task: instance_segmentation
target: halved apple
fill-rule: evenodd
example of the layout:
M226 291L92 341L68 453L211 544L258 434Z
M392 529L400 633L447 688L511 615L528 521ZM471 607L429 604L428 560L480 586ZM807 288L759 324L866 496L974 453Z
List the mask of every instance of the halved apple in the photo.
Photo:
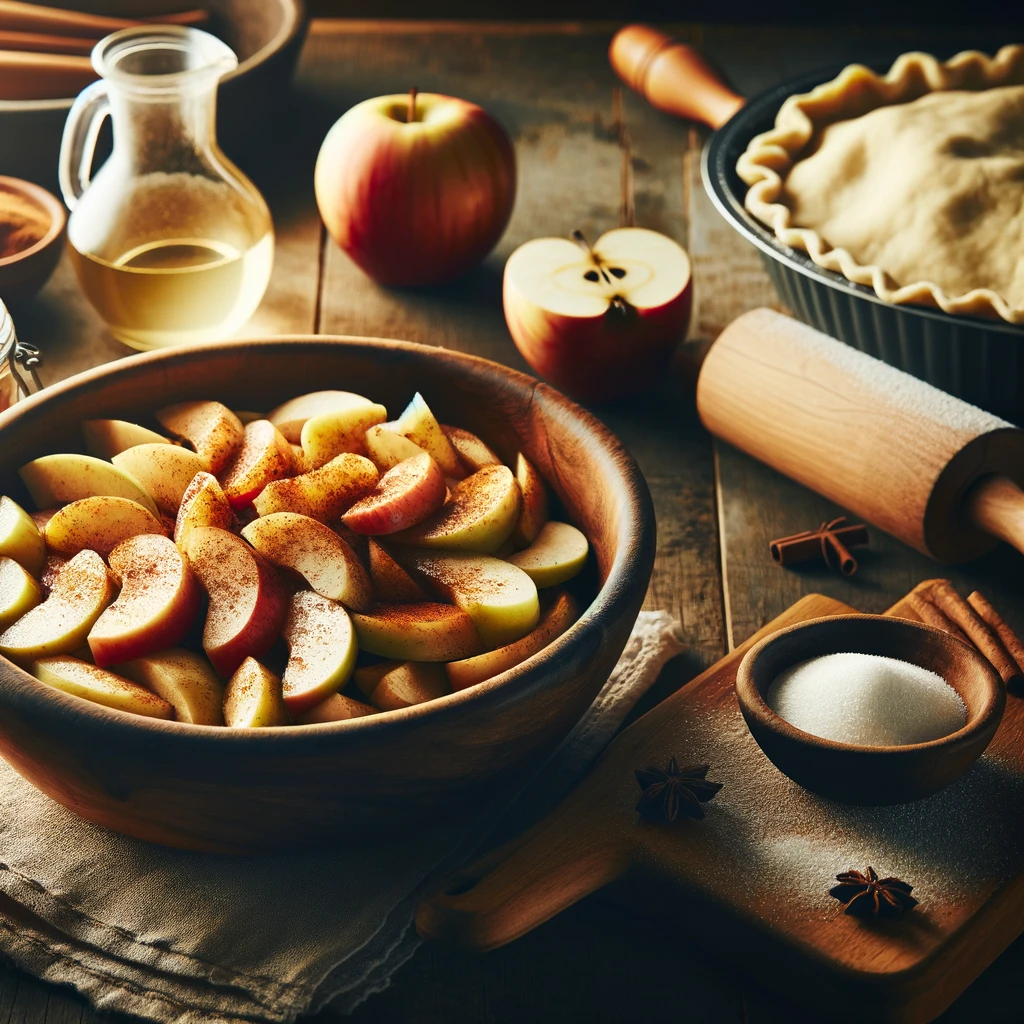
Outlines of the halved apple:
M372 692L372 703L382 711L396 710L427 702L451 692L443 665L427 663L408 662L386 672Z
M268 420L257 420L245 425L243 443L222 471L219 477L226 495L232 506L237 509L250 503L270 481L290 476L294 471L294 457L289 444L275 427Z
M504 646L522 637L537 625L539 618L539 603L536 585L523 570L505 561L483 554L436 554L407 549L397 554L406 568L419 575L431 589L466 612L473 621L485 649Z
M243 442L244 436L243 425L235 413L218 401L201 400L179 403L161 408L155 413L155 417L169 433L186 441L206 464L205 468L215 475L223 468Z
M377 714L379 709L339 693L335 693L319 704L295 718L295 724L312 724L342 721Z
M200 725L223 726L223 684L203 655L183 648L171 648L130 661L118 666L119 673L152 691L172 705L177 721Z
M145 444L132 447L112 458L113 465L126 472L139 482L156 504L160 511L172 517L177 515L183 495L196 474L207 470L208 466L204 459L194 452L181 446L162 444Z
M44 456L23 466L18 472L38 509L48 509L87 497L105 495L128 498L141 504L154 514L158 514L157 506L138 480L113 464L90 456L69 453Z
M383 422L388 418L385 406L374 403L365 403L337 409L307 419L301 430L300 440L308 465L317 469L342 453L366 454L365 436L367 429Z
M369 576L354 552L337 533L315 519L293 512L278 512L255 520L243 529L242 535L269 562L298 572L316 593L353 609L362 610L368 608L372 600L372 590Z
M395 432L396 423L385 423L370 427L366 432L364 440L368 455L381 471L387 471L407 459L422 453L423 449L402 435Z
M394 425L394 431L404 436L433 457L440 467L444 475L460 479L465 475L465 470L457 453L421 394L417 392Z
M139 503L126 498L107 496L93 496L72 502L57 511L47 522L44 533L47 546L53 551L70 556L86 549L93 550L106 558L125 539L142 534L164 535L164 527L160 520Z
M99 617L88 634L88 643L96 664L101 667L138 658L179 644L189 631L199 611L200 599L199 589L191 570L173 541L163 535L143 535L129 538L114 548L109 557L110 569L121 582L120 595Z
M570 524L549 520L541 529L535 541L527 549L508 556L507 561L523 570L535 583L539 589L558 585L578 574L585 564L588 552L588 543L584 534Z
M83 421L82 430L86 454L100 459L109 460L115 455L137 445L153 443L172 443L169 439L154 431L134 422L116 419L94 419Z
M415 603L429 600L428 596L424 590L380 544L372 539L368 540L368 557L370 573L375 596L379 601L395 603Z
M7 556L0 556L0 630L5 630L43 600L42 588L20 563Z
M276 426L287 440L293 444L299 443L303 426L309 419L337 412L376 405L365 397L351 392L336 390L325 390L305 394L284 402L267 414L266 418Z
M300 513L323 522L331 522L337 519L358 499L373 491L379 479L378 471L371 461L359 455L343 453L319 468L287 479L271 481L252 501L260 516L287 511Z
M520 515L511 535L512 542L519 548L525 547L533 543L548 518L548 500L546 484L531 464L520 451L517 456L515 474L522 497L522 505Z
M490 465L502 465L501 460L485 442L470 431L452 425L441 425L442 430L461 460L466 470L471 473Z
M453 605L429 601L411 604L377 604L367 613L354 613L352 617L361 649L380 656L401 661L445 661L469 657L482 651L481 641L470 615Z
M536 654L568 629L578 616L578 608L574 599L567 593L563 592L544 610L536 628L514 643L467 659L449 662L445 667L453 690L460 690L490 678L515 666Z
M216 527L194 527L187 535L185 549L190 565L210 599L203 635L203 646L215 669L224 677L230 676L247 657L259 658L268 651L280 633L287 611L287 593L274 568L238 536Z
M88 632L115 595L114 582L102 558L95 552L86 550L79 553L64 565L54 581L47 599L30 610L0 635L0 653L20 663L54 655L68 654L85 645Z
M191 529L198 526L210 526L228 530L234 529L236 522L235 514L218 480L210 473L203 471L195 475L183 494L174 526L173 534L175 542L184 550L186 536Z
M491 465L484 467L458 483L451 493L451 498L432 516L394 538L401 543L421 547L494 553L504 544L519 519L521 504L519 487L511 471L503 465Z
M256 728L288 725L290 720L283 698L281 680L253 657L247 657L232 675L225 689L223 709L225 725L235 728Z
M283 698L290 715L307 712L344 686L353 671L358 650L351 620L343 607L317 594L301 590L292 596L282 634L289 651L289 658L282 676Z
M445 480L436 462L424 451L388 471L381 477L374 491L351 506L341 518L346 526L358 533L369 535L383 535L395 533L415 525L428 517L443 504L447 491Z
M110 708L136 715L167 720L175 718L175 711L171 704L145 687L83 660L64 655L39 658L29 665L29 672L42 682L73 695Z
M37 576L41 570L46 556L46 545L40 529L26 511L9 497L4 496L0 498L0 555L13 559L23 566L32 576Z

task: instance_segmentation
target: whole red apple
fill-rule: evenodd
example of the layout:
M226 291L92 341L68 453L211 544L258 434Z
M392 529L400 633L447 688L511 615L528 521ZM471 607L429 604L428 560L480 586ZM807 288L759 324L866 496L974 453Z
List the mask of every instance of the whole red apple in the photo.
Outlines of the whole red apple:
M344 114L328 132L318 155L314 180L317 202L328 232L357 265L380 284L400 286L435 284L455 278L481 261L498 241L511 215L516 183L515 156L509 137L496 120L480 107L458 98L414 91L407 96L389 95L363 101Z
M665 235L641 228L623 228L606 233L591 248L577 232L573 241L565 238L541 238L525 243L510 256L504 271L503 300L507 326L520 352L534 370L573 397L586 402L599 402L633 395L651 384L665 367L677 342L686 333L692 306L692 278L689 258L681 247Z

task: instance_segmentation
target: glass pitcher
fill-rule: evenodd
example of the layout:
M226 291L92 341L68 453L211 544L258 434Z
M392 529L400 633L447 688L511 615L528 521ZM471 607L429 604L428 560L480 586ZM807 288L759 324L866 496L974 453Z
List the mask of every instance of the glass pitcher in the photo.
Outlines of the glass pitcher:
M269 211L260 193L219 149L215 134L216 90L220 77L237 66L237 57L222 41L197 29L174 26L141 26L117 32L100 41L92 51L92 63L102 79L85 89L74 102L64 130L59 167L60 186L71 215L68 224L69 250L81 287L117 339L137 349L220 339L231 335L251 317L268 286L275 239ZM114 151L90 181L90 175L99 129L108 112L112 120Z

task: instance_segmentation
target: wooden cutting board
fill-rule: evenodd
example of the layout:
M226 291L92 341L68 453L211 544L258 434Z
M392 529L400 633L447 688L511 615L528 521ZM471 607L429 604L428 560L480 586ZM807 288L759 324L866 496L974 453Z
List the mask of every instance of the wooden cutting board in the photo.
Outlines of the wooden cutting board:
M815 617L854 611L840 602L817 594L805 597L744 644L624 731L581 784L539 825L456 876L418 909L417 925L422 935L487 950L515 939L589 893L615 881L615 896L668 920L679 931L785 998L829 1019L923 1022L938 1016L1024 929L1024 699L1011 696L1001 727L984 757L951 787L925 800L896 807L853 807L818 798L787 779L763 756L742 719L732 690L739 659L754 642L781 627ZM703 819L661 824L641 820L634 809L640 793L633 771L651 765L664 767L672 755L682 764L711 762L708 778L725 784ZM828 892L838 871L869 866L912 883L920 906L902 920L865 923L844 914ZM916 619L903 598L887 613Z

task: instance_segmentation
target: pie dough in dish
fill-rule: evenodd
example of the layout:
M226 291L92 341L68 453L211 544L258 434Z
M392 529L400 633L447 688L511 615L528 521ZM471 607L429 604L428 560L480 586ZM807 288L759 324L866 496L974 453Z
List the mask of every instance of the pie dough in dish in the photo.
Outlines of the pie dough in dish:
M860 65L849 66L835 79L805 94L792 96L781 106L774 128L754 138L737 164L738 175L749 185L745 207L787 245L807 252L816 264L872 289L886 302L937 306L949 314L994 317L1024 325L1024 45L1005 46L992 58L977 52L963 52L943 64L927 54L909 53L899 57L884 77Z

